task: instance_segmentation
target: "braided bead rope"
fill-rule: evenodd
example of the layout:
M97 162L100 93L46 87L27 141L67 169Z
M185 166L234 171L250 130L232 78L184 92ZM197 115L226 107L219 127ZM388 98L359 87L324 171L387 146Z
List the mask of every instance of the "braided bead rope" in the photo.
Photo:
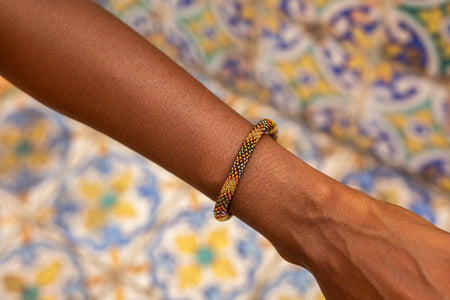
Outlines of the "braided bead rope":
M214 216L217 221L226 221L232 216L229 210L230 203L239 181L250 158L256 146L263 134L268 134L275 140L277 139L278 129L274 121L267 119L263 119L255 125L243 143L233 163L232 167L216 201L214 209Z

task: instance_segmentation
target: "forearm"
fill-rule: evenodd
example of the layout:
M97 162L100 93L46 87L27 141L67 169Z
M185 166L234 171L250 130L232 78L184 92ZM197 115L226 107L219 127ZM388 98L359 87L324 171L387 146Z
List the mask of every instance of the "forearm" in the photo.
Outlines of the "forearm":
M251 124L217 98L182 69L129 28L92 2L85 0L49 1L18 0L0 2L0 73L41 102L110 136L149 158L184 180L213 199L217 196L239 147L251 128ZM279 223L280 213L288 198L299 203L307 211L308 202L329 201L331 207L334 199L328 197L337 193L333 189L344 189L329 178L311 168L266 136L258 146L246 170L233 201L232 212L264 234L275 235L273 223Z
M0 72L13 83L43 103L112 137L156 162L210 196L217 192L217 185L223 178L223 174L217 174L229 164L229 154L219 149L236 149L251 125L225 105L199 83L133 31L92 2L87 0L51 1L19 1L0 1Z

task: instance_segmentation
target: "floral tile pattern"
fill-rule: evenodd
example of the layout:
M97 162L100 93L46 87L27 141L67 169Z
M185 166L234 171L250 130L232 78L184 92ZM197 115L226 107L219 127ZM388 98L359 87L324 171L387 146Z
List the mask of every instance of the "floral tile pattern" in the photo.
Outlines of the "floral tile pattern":
M0 295L5 298L12 299L60 299L65 298L78 299L87 298L87 292L84 286L84 277L83 270L79 262L68 249L63 249L59 246L45 243L37 243L24 246L9 253L5 253L0 261L1 266L0 275L2 282L0 286Z
M0 125L0 142L2 146L0 150L0 183L2 188L16 194L24 193L29 189L35 187L49 176L54 176L60 171L69 146L70 138L70 132L60 115L48 110L40 110L33 107L26 107L18 104L14 105L13 101L4 100L4 108L1 112L3 115Z
M114 245L119 245L127 243L141 233L150 230L151 226L155 219L159 202L159 192L156 185L156 177L149 169L142 167L144 158L133 155L128 155L110 153L94 157L67 174L59 193L56 197L55 206L57 210L57 224L62 228L69 238L94 249L101 249Z
M376 198L406 207L445 230L450 230L450 94L448 87L450 72L450 2L445 0L398 0L394 1L320 0L209 1L205 0L96 0L102 5L181 64L235 110L253 122L265 117L273 118L280 127L279 143L311 165L334 178ZM0 77L0 255L0 299L324 299L311 274L282 260L267 240L235 218L225 224L215 222L211 214L213 203L200 193L166 171L108 138L41 105Z
M153 266L151 273L152 283L163 290L163 294L166 299L193 299L197 298L214 299L233 299L251 289L255 282L255 272L261 262L261 251L257 246L257 240L256 233L248 227L235 220L229 225L220 224L211 219L211 206L198 210L182 211L159 230L149 248L149 258Z
M114 13L193 73L220 80L229 90L251 95L289 115L301 119L312 127L330 134L378 157L383 163L427 180L442 190L450 191L450 122L450 92L448 85L450 78L450 1L390 1L352 0L337 1L269 0L253 2L239 0L227 1L111 1L102 2L104 6L116 7ZM150 17L144 20L145 13Z

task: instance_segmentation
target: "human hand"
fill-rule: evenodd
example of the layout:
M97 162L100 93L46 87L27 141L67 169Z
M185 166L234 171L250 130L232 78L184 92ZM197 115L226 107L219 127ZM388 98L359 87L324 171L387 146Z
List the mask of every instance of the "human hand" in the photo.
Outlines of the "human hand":
M281 254L292 262L307 267L314 275L327 299L450 299L450 234L442 230L415 214L399 206L373 199L360 192L351 189L340 197L338 208L326 218L316 218L317 223L311 224L308 234L294 234L292 249ZM299 260L299 244L306 249L307 259ZM305 240L300 241L297 239L305 239L310 243L305 247Z

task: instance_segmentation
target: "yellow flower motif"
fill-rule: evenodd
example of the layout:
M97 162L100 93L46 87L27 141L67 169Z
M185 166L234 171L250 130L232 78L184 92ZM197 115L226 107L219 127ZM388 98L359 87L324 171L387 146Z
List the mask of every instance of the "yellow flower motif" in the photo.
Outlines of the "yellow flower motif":
M433 133L431 136L430 140L434 146L439 147L446 147L450 146L450 142L449 139L440 134L437 133Z
M442 178L438 181L438 185L444 189L445 190L450 191L450 178L448 177L444 177Z
M353 134L353 136L355 139L356 144L362 149L368 149L372 146L373 142L373 139L369 138L370 137L365 137L358 134Z
M0 158L0 173L12 172L20 168L25 167L31 169L35 169L44 168L48 163L50 159L46 145L46 139L49 130L46 120L41 120L29 127L21 130L20 128L13 126L6 126L0 133L0 143L3 147L6 153Z
M434 120L429 110L427 109L422 109L415 114L415 119L421 123L426 125L428 126L432 126Z
M316 5L320 7L322 7L328 4L329 1L330 3L330 0L315 0L314 4L315 2L315 6Z
M330 131L333 136L338 137L343 137L345 133L344 129L337 123L333 123L330 127Z
M391 82L394 74L394 68L392 64L388 62L385 61L381 63L376 67L375 75L376 74L375 78L377 78L381 79L385 82Z
M450 59L450 40L442 39L441 39L439 43L442 50L442 54L444 58L449 59Z
M406 123L407 125L407 121L405 117L406 116L400 115L396 115L394 114L390 116L390 120L396 127L401 128L405 127Z
M315 300L326 300L326 299L322 293L319 293L315 298Z
M235 276L235 272L232 265L229 260L228 258L219 258L221 259L216 259L212 266L214 273L220 278L231 278Z
M404 137L404 142L408 151L412 154L427 148L446 148L450 147L450 140L446 138L445 133L437 128L429 107L423 107L416 110L407 115L391 114L388 118L389 122L399 130Z
M205 51L206 59L208 60L216 53L224 49L232 48L232 42L221 27L216 24L219 24L212 11L207 5L205 10L194 16L186 20L185 21L186 26L194 35L199 41L203 49L201 50Z
M7 291L11 292L12 293L19 293L25 286L25 282L23 278L21 276L8 274L3 277L3 285Z
M7 80L0 76L0 97L9 90L12 86Z
M307 55L303 57L302 57L299 63L301 65L312 70L317 70L317 65L314 60L314 59L311 55Z
M389 58L397 57L400 54L404 52L404 50L401 44L397 43L390 43L386 45L385 46L383 50L386 56Z
M41 295L41 288L45 286L49 286L55 282L60 274L62 269L62 264L57 261L51 261L38 270L35 274L33 283L27 283L23 276L16 274L8 274L4 276L2 281L6 291L12 294L20 295L21 299L34 300L53 300L53 297Z
M111 181L109 185L105 187L101 182L93 182L86 179L81 180L78 186L81 193L86 201L88 208L84 217L84 224L89 229L96 229L104 225L109 215L121 218L131 218L135 216L136 212L130 201L124 197L124 193L130 186L132 182L132 175L130 172L126 172L117 176Z
M182 253L189 254L194 254L197 250L198 249L197 238L195 235L187 235L183 236L177 237L176 242L179 249Z
M179 273L180 279L180 288L183 289L187 288L191 286L196 286L200 283L201 277L201 270L200 266L196 265L189 265L180 269Z
M277 32L279 30L281 21L275 16L273 15L267 15L266 18L263 18L263 25L268 29L273 32Z
M200 243L197 236L193 234L187 234L176 237L175 241L176 245L181 252L192 257L194 261L180 268L178 273L179 281L179 287L183 289L199 285L202 280L202 273L205 268L210 268L213 274L220 279L231 278L236 277L236 272L232 264L229 259L220 253L229 245L228 232L228 228L220 228L212 231L208 236L205 243Z
M420 12L419 13L419 17L425 22L426 26L430 32L430 33L434 34L439 32L440 30L440 25L442 22L443 16L442 11L438 8L430 10L424 10Z
M368 49L373 45L372 38L369 34L365 33L362 29L356 27L352 30L352 34L356 44L359 50L364 49Z
M290 63L281 63L280 65L279 63L279 68L282 73L287 77L290 78L294 76L295 76L296 70L295 65ZM306 66L305 67L306 69Z
M355 54L352 54L348 62L347 63L348 68L359 70L364 68L365 67L367 63L367 58L362 55L358 53L353 53Z
M243 5L241 13L241 17L248 20L252 20L255 19L256 15L256 11L254 7L250 5L249 5L244 2Z
M311 55L306 55L295 61L282 62L277 65L278 71L284 76L286 81L291 83L294 92L298 94L303 101L311 100L311 98L317 95L333 95L335 93L331 86L321 77L318 67L314 59ZM308 83L300 82L299 77L303 76L307 79Z
M62 267L61 263L55 261L49 264L42 269L38 271L35 277L35 282L36 282L38 286L43 286L48 285L54 282Z
M263 1L264 3L264 7L268 7L274 9L272 8L277 8L279 5L279 0L265 0Z
M122 12L126 11L126 9L137 2L136 0L113 0L111 3L114 10L118 12Z
M450 141L446 138L444 133L436 129L434 121L429 107L425 107L417 110L408 115L403 115L393 114L388 117L390 123L400 130L405 137L405 144L410 153L420 151L428 147L437 148L435 147L442 148L450 147ZM416 132L416 128L418 128L418 132Z
M398 193L398 186L395 184L391 185L393 186L389 186L383 190L383 189L377 193L376 198L380 200L388 202L393 204L397 204L400 196Z
M416 139L410 138L412 139L407 139L405 143L410 152L413 153L422 150L425 146L425 144L421 141Z

